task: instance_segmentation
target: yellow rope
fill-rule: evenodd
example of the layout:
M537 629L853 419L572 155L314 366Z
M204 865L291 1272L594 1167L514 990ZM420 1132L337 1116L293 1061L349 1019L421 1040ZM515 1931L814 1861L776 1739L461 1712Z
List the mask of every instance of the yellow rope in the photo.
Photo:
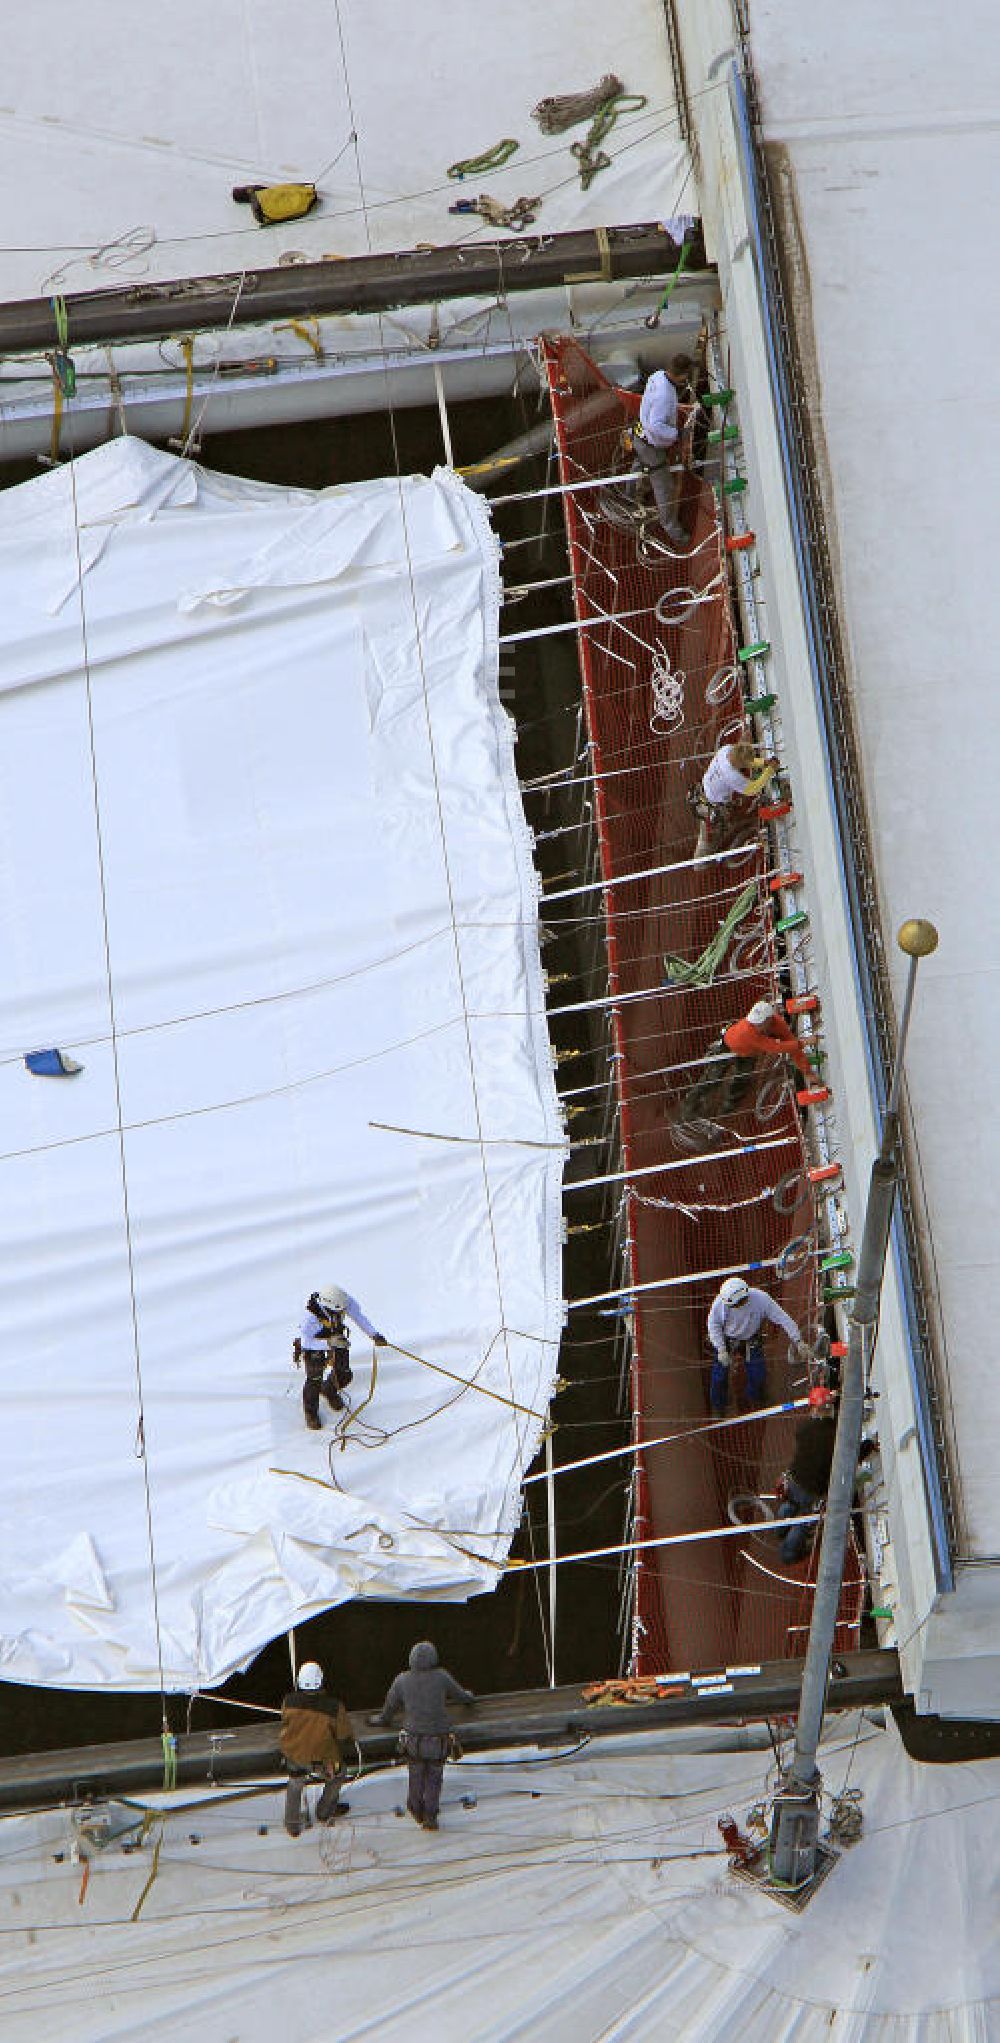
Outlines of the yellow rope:
M367 1396L357 1408L349 1408L343 1420L339 1421L336 1427L336 1436L342 1449L346 1448L349 1426L357 1420L374 1398L377 1383L378 1367L378 1349L373 1346L372 1353L372 1369L370 1386Z
M133 1923L137 1921L153 1884L158 1873L160 1852L163 1839L163 1825L161 1820L160 1831L154 1847L150 1871L130 1918Z
M292 318L275 326L273 330L276 334L286 330L291 331L311 348L317 359L321 359L323 352L320 336L319 321L315 315L304 319Z
M186 446L189 437L193 405L194 385L194 336L188 336L181 339L180 345L185 364L186 382L184 412L179 437L182 446Z
M545 1421L545 1414L523 1405L512 1399L490 1390L474 1381L460 1376L433 1362L400 1346L396 1343L389 1343L397 1352L463 1386L542 1423Z

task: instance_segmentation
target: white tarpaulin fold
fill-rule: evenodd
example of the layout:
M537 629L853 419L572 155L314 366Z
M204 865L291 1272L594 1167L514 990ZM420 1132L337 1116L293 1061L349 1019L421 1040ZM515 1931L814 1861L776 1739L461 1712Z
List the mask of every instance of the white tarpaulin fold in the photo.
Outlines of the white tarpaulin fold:
M207 472L127 438L0 496L0 1217L6 1246L0 1384L3 1398L4 1567L0 1577L0 1663L6 1678L59 1684L173 1688L216 1682L309 1611L361 1594L463 1596L492 1586L518 1516L519 1476L538 1445L561 1329L559 1187L564 1153L542 998L530 838L497 685L498 554L484 508L451 475L393 480L318 494L249 484ZM340 1451L327 1428L307 1435L289 1361L291 1335L311 1287L343 1283L388 1336L371 1397ZM28 1074L26 1051L58 1045L83 1064L72 1079ZM355 1407L374 1383L372 1343L354 1334Z

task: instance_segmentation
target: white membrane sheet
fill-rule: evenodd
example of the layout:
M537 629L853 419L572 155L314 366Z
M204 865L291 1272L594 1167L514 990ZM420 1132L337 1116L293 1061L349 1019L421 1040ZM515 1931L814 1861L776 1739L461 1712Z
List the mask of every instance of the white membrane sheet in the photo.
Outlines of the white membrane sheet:
M518 1516L519 1476L539 1444L561 1326L559 1206L564 1147L543 1010L533 869L497 678L498 555L484 507L450 475L309 493L234 481L125 437L0 496L0 944L0 1224L3 1236L0 1678L59 1686L188 1687L219 1681L295 1620L354 1596L460 1598L492 1588ZM289 1345L309 1289L332 1281L346 1287L393 1343L378 1355L355 1333L354 1420L340 1452L329 1412L321 1435L306 1433ZM22 1053L56 1044L84 1066L72 1079L29 1076Z
M475 215L454 215L449 206L484 192L506 206L523 197L539 201L535 233L662 219L694 207L692 162L682 134L665 14L652 0L549 0L544 11L521 0L493 9L437 0L432 11L391 0L299 0L294 26L262 0L218 0L208 16L201 0L175 0L169 11L146 10L142 38L136 36L133 0L103 0L83 39L72 0L51 0L46 10L8 10L0 133L0 177L18 201L0 252L6 297L90 290L208 274L256 272L300 255L315 260L498 238L498 230ZM544 98L588 91L607 73L616 73L632 98L601 145L607 161L585 189L571 146L587 137L588 120L556 135L544 134L531 111ZM290 180L314 182L321 196L308 217L261 229L231 195L233 186ZM510 139L520 146L505 164L457 179L448 170ZM285 332L291 350L309 356L308 344ZM282 342L268 332L267 353Z
M68 1811L8 1819L0 1827L0 1897L8 1932L0 1944L0 1994L7 2043L108 2043L108 2039L272 2043L278 2018L285 2043L405 2043L431 2036L443 2043L722 2043L990 2043L1000 2025L1000 1942L996 1935L995 1817L1000 1761L934 1766L910 1762L894 1732L856 1719L830 1723L820 1760L828 1794L861 1790L862 1838L841 1857L800 1916L731 1876L717 1825L725 1809L742 1824L774 1780L769 1751L727 1751L737 1732L706 1729L599 1741L570 1756L521 1751L447 1767L438 1836L395 1818L406 1777L382 1771L350 1787L350 1816L290 1840L283 1831L279 1785L253 1799L155 1797L161 1812L141 1852L91 1851L85 1892Z

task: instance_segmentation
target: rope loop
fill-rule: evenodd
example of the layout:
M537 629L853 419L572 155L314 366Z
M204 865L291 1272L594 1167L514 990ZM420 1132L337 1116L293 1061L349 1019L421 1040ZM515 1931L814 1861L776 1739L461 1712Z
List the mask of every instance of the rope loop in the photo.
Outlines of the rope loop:
M775 1267L776 1275L782 1279L790 1279L799 1273L812 1258L814 1251L812 1236L803 1234L792 1239L781 1252L776 1261Z
M506 136L480 155L458 160L448 167L447 174L449 180L462 181L465 177L488 173L502 168L520 148L519 140Z
M784 1075L767 1079L760 1087L757 1094L754 1111L758 1124L765 1125L776 1118L785 1104L788 1088Z
M786 1173L774 1188L771 1197L774 1210L780 1215L785 1216L793 1212L799 1203L806 1188L805 1182L801 1169L797 1168Z

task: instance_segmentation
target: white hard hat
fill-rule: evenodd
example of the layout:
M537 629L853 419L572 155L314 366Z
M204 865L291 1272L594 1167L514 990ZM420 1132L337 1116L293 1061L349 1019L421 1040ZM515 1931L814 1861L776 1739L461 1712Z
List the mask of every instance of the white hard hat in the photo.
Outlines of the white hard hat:
M321 1304L331 1310L342 1311L346 1308L347 1294L340 1286L331 1284L320 1290L316 1294Z
M299 1669L296 1685L300 1691L318 1690L322 1688L324 1677L322 1667L316 1662L305 1662Z
M727 1279L721 1286L719 1295L725 1304L737 1305L743 1302L749 1295L749 1287L745 1280L735 1276Z
M775 1016L776 1010L773 1004L762 1000L755 1003L748 1012L747 1019L750 1023L756 1026L762 1026Z

